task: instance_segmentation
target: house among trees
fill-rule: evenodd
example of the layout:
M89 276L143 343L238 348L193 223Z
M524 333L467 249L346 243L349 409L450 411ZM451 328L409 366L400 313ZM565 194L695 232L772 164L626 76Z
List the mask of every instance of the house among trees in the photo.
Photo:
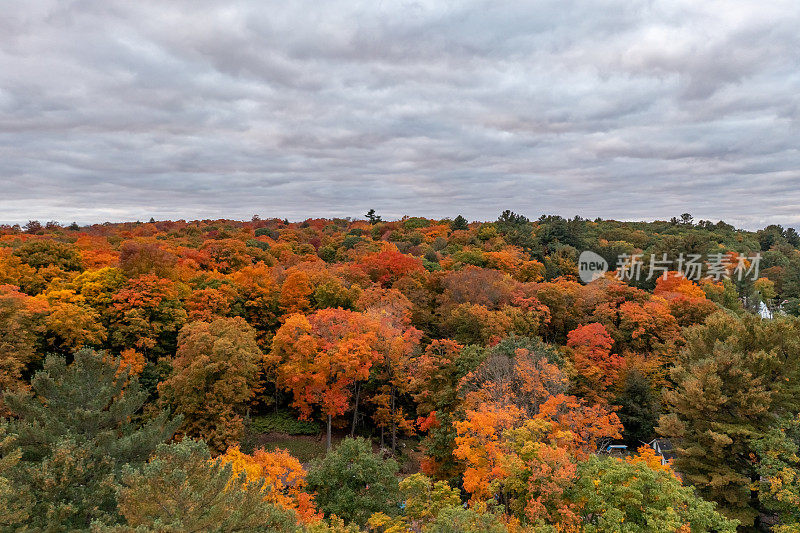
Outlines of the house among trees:
M656 438L646 444L654 450L661 458L661 462L663 466L669 465L675 457L675 453L672 445L669 440Z

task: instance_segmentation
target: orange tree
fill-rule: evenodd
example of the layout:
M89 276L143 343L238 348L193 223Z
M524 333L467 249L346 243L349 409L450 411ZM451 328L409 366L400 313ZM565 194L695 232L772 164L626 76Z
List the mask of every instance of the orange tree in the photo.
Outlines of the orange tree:
M609 403L615 394L614 388L619 378L620 371L624 364L623 358L617 355L611 355L611 349L614 342L612 338L607 332L604 326L598 323L591 323L577 328L569 333L567 343L573 367L573 387L577 394L593 402Z
M319 407L327 419L327 444L330 449L332 417L344 414L349 409L353 388L356 382L368 379L372 365L381 358L378 348L378 332L380 325L377 321L361 313L337 309L322 309L308 316L297 314L289 316L273 338L270 363L277 366L278 383L293 394L293 406L299 410L302 418L306 419L312 414L314 407Z
M7 392L13 392L25 386L22 375L28 364L35 360L37 343L44 328L43 320L48 310L47 303L39 299L28 296L20 292L16 286L8 285L0 285L0 391ZM0 413L5 415L2 400L0 396Z

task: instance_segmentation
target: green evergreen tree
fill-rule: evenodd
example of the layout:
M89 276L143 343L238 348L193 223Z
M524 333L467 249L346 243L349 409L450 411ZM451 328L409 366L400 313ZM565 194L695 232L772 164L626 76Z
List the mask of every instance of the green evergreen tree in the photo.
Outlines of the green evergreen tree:
M507 243L516 246L520 246L525 252L530 253L538 250L538 243L533 233L533 226L528 218L509 210L504 210L494 224L498 231L505 239Z
M9 435L7 426L3 423L0 427L0 531L15 530L22 527L28 517L28 507L30 502L27 494L16 491L11 482L6 476L10 475L11 470L17 465L21 456L21 451L15 444L15 439L13 435Z
M299 531L295 514L264 501L263 482L247 482L244 472L234 477L231 463L212 461L208 447L201 441L186 439L179 443L159 446L151 460L141 468L125 467L118 495L120 510L127 524L108 529L115 532L145 532L175 533L187 531L222 532L260 531L278 533Z
M628 446L635 449L643 443L651 440L655 435L655 426L657 425L660 406L654 390L645 376L638 369L633 369L626 376L623 390L617 398L615 404L620 406L616 413L624 426L623 437Z
M119 360L85 348L76 353L70 365L60 356L48 356L41 371L37 372L31 382L31 393L6 393L4 400L15 417L8 425L22 453L20 461L11 469L9 478L21 494L29 492L34 502L30 515L30 527L46 530L59 524L63 529L86 529L92 521L113 522L117 520L114 482L124 465L142 465L161 442L169 440L180 423L180 419L170 420L166 411L149 420L140 414L147 395L125 370L119 373Z
M451 230L455 231L464 230L469 230L469 225L467 219L461 215L459 215L451 222L450 226Z
M704 498L718 502L722 510L730 517L739 519L747 528L753 526L761 514L762 507L756 487L760 481L759 465L760 457L753 443L774 428L779 419L794 416L800 411L800 320L785 318L766 320L750 315L740 318L721 312L707 319L706 324L689 328L685 332L686 343L671 374L676 388L665 393L666 414L660 418L659 432L671 440L677 453L675 468L682 474L684 481L697 487Z

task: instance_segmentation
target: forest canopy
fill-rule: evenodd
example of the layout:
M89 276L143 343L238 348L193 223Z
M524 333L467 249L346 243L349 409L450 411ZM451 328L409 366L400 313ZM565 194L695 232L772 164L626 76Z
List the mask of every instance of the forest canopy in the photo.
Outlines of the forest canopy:
M0 230L0 531L374 531L378 532L725 531L798 531L800 524L800 237L794 229L773 225L754 232L682 215L669 221L637 222L543 216L535 220L507 210L492 222L411 217L388 222L372 209L364 219L154 221L83 226L36 222ZM581 276L581 253L593 251L608 267L587 284ZM642 276L619 275L632 258L641 263ZM699 266L698 276L689 275L689 257Z

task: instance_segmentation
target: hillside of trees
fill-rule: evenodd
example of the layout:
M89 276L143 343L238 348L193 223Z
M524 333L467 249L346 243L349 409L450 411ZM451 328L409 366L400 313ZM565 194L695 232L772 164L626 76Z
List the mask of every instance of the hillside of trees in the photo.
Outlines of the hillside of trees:
M412 217L388 222L371 210L364 219L153 221L82 226L37 222L0 228L0 531L180 532L184 531L357 532L719 532L750 531L800 532L800 237L795 230L774 225L748 232L722 222L695 221L687 213L669 221L625 222L544 216L534 220L506 210L493 222ZM607 261L610 271L587 284L579 278L579 255L589 249ZM640 257L642 276L619 276L619 257ZM704 257L701 277L682 276L687 256ZM653 276L646 270L657 258L663 268ZM669 452L663 457L650 445L653 440ZM708 257L723 265L713 273Z

